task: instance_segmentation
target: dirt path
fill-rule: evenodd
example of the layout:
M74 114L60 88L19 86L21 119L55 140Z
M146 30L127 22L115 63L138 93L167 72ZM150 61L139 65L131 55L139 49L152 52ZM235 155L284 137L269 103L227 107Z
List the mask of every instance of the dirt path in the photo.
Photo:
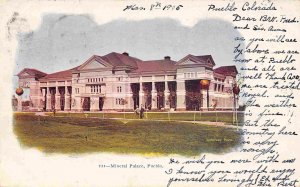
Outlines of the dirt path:
M172 120L168 121L170 120L154 119L132 119L116 118L104 118L105 119L113 119L122 121L126 122L127 121L139 120L150 121L155 121L170 122L174 122L191 123L205 125L221 126L227 128L242 128L242 126L237 127L236 125L226 125L225 122L219 122L203 121L194 121L178 120ZM99 117L91 117L93 118L97 118ZM102 118L100 118L100 119L104 119Z

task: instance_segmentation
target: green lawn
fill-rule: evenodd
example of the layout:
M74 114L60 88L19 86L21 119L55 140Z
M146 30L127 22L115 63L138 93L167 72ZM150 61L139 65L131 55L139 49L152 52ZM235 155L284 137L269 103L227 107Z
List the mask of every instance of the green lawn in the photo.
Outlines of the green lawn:
M170 117L170 120L192 121L194 120L194 114L195 116L195 120L197 121L201 121L224 122L231 125L233 122L233 113L231 112L216 112L218 113L212 112L209 113L205 112L200 112L192 113L194 112L182 113L176 113L178 112L172 113L162 112L158 113L148 112L146 113L145 114L145 119L158 120L168 120ZM124 113L120 112L116 113L101 113L97 112L99 113L56 113L56 116L80 117L85 117L86 114L89 117L110 118L124 118ZM125 113L125 118L128 119L137 119L138 117L133 112L131 113ZM241 125L244 119L244 114L239 112L238 117L238 121L240 125ZM49 113L49 115L54 115L51 113Z
M204 152L215 153L220 153L227 152L239 145L241 138L236 129L216 126L177 122L167 122L143 120L132 120L124 123L120 120L93 118L58 117L44 116L40 117L29 114L24 114L20 113L14 115L14 131L23 147L36 148L48 153L76 153L99 152L131 153L138 154L156 154L160 155L177 154L189 156L197 155Z

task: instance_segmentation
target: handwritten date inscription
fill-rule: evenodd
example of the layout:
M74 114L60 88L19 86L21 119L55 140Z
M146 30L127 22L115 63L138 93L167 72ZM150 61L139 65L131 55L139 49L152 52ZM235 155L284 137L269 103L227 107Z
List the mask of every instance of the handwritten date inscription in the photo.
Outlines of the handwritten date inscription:
M150 11L154 11L158 10L163 11L178 11L182 9L183 5L167 4L163 4L159 2L155 2L157 3L154 3L149 6L142 6L135 4L128 5L122 10L125 11L146 11L146 10Z

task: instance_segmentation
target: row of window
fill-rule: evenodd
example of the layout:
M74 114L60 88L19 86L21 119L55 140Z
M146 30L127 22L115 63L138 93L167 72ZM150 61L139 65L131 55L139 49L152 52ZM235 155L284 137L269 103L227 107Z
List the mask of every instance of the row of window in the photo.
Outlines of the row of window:
M91 93L101 93L101 85L92 85L90 86L91 90Z
M88 80L87 78L88 82L103 82L104 80L104 78L88 78Z
M123 98L116 98L115 100L115 104L118 105L124 105L125 103Z
M185 74L184 72L184 77L187 78L197 78L197 74L201 74L197 72L186 72ZM216 78L213 80L223 82L226 80L224 79L220 79Z
M98 82L102 82L106 79L104 78L89 78L87 79L88 83ZM116 77L117 81L122 81L123 79L123 77L117 77L117 79Z
M196 78L197 77L196 72L187 72L189 73L184 73L184 77L187 78Z
M91 85L90 88L90 92L93 93L101 93L101 85ZM117 92L120 93L122 92L122 87L121 86L117 86ZM79 94L79 88L75 88L75 93L78 94Z
M214 78L215 81L224 82L225 82L225 79L222 79Z
M101 85L91 85L90 87L91 93L101 93ZM218 84L215 83L214 86L214 91L223 92L224 92L224 85ZM122 92L122 88L121 86L117 86L117 92L120 93ZM75 93L78 94L79 94L79 88L75 88Z
M223 92L224 92L224 85L218 84L214 84L214 91Z
M117 92L120 93L122 92L122 87L121 86L117 86Z

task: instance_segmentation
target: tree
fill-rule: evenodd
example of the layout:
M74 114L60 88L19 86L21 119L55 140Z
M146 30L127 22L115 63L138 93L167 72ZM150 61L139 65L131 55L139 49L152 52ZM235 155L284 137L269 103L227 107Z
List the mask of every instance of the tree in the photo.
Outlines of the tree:
M200 93L196 92L187 92L186 95L186 100L187 98L189 102L185 103L188 105L190 105L191 109L194 110L200 110L200 106L202 102L202 95Z
M198 110L199 109L200 111L200 106L202 102L202 97L200 93L194 92L187 92L186 95L186 99L190 99L188 100L192 103L191 106L194 111L194 122L195 124L196 116L196 110ZM200 114L201 116L201 113Z

